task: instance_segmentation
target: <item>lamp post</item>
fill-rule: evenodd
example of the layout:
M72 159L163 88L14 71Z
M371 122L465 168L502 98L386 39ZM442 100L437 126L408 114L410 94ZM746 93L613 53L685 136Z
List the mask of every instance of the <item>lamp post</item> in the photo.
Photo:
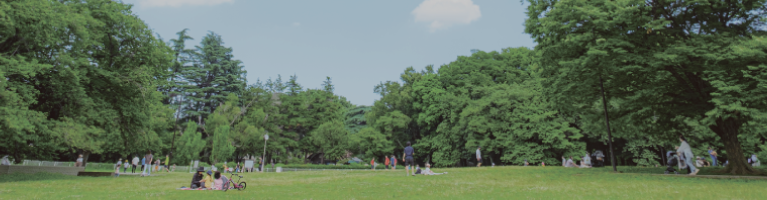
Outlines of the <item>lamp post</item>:
M268 132L268 130L264 136L265 142L264 148L264 152L262 158L261 172L263 172L265 167L265 154L267 142L268 138L269 140Z

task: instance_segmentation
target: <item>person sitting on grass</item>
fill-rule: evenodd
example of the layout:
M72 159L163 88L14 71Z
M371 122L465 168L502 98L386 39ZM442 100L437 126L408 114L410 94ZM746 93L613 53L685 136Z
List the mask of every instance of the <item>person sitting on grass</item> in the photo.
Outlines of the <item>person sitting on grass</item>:
M566 162L565 167L576 167L577 169L578 165L576 165L572 159L572 156L570 156L568 160Z
M526 158L524 161L524 166L529 166L529 163Z
M204 169L203 167L199 167L197 170L197 173L194 174L193 177L190 187L190 188L195 189L199 188L204 187L202 181L203 177Z
M212 171L208 170L207 173L207 175L199 182L204 183L203 188L212 188L214 183L213 180L212 175Z
M421 168L420 170L420 165L417 165L415 166L414 175L419 174L423 173L422 172Z
M447 172L441 173L433 173L435 172L431 171L430 166L432 166L428 163L426 163L425 166L426 167L421 173L421 174L426 175L438 175L447 174Z
M214 183L212 188L215 190L222 190L224 185L225 181L227 181L224 175L223 177L219 171L215 172L214 177L215 178L213 182Z
M591 165L591 159L588 153L586 153L581 162L581 166L579 167L584 168L589 168L593 167Z

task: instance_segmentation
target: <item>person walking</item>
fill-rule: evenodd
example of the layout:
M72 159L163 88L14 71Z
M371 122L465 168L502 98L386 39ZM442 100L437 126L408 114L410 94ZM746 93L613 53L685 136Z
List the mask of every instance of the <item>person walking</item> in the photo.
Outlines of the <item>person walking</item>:
M120 157L117 162L116 167L119 173L119 167L120 169L123 165L122 159Z
M391 165L390 160L388 156L389 155L385 155L385 159L384 166L385 164L385 169L389 170L390 168L390 163Z
M692 171L689 175L696 175L699 171L699 169L696 169L692 160L694 156L693 155L690 145L687 142L683 135L680 135L679 138L681 143L677 151L683 154L685 158L684 157L684 161L689 169Z
M144 156L145 162L145 166L142 174L146 174L146 176L150 176L151 175L152 167L153 157L151 153L151 150L148 150L146 155Z
M124 163L124 168L123 173L127 173L127 170L130 164L127 158Z
M396 155L391 155L391 169L394 170L396 169L396 166L397 160L395 156Z
M405 161L406 171L406 176L409 176L410 174L409 170L411 166L415 167L414 162L414 157L413 159L414 154L414 150L411 145L411 142L408 141L407 143L407 147L404 148L403 159L404 163ZM412 175L415 176L415 168Z
M476 151L476 155L477 163L478 161L477 167L480 167L482 163L481 154L481 150L480 152L481 147L479 145Z
M165 172L170 172L169 160L169 156L167 153L166 156L164 164L164 169L167 171Z
M374 172L375 168L375 158L372 158L370 163L371 167L371 171L372 169Z
M708 148L708 153L710 156L712 160L712 166L716 166L718 165L717 158L717 153L710 145Z
M134 175L139 162L139 160L138 156L134 156L134 158L132 160L132 173L134 173Z

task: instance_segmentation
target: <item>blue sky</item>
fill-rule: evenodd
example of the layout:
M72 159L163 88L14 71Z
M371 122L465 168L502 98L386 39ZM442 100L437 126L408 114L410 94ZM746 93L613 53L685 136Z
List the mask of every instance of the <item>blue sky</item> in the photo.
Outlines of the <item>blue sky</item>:
M397 0L375 1L347 0L308 0L304 1L288 0L260 1L252 0L122 0L126 3L135 4L133 11L166 41L176 37L175 33L187 27L194 40L186 45L192 49L209 30L221 35L226 46L233 47L235 59L243 61L249 84L259 78L263 81L281 74L285 81L292 74L297 75L299 83L306 88L319 88L327 75L332 77L336 94L344 96L355 105L371 105L380 96L372 91L375 85L388 80L397 81L404 69L411 66L419 70L430 64L437 66L449 63L461 55L469 55L472 48L487 51L498 51L503 48L524 46L532 48L534 43L528 34L524 33L525 5L516 0Z

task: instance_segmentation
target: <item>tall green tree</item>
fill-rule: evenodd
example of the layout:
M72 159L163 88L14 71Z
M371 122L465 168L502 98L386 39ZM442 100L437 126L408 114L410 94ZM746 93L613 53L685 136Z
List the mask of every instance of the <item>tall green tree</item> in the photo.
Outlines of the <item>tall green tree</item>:
M196 46L196 51L194 55L195 62L193 68L185 73L185 79L193 86L186 89L185 99L188 100L187 107L184 112L188 119L196 121L200 124L204 124L203 120L215 110L217 106L225 102L228 95L233 94L240 95L245 88L246 84L245 76L246 72L243 68L241 61L234 59L232 48L223 46L224 44L221 36L211 32L202 39L200 46ZM204 132L207 135L214 130L209 130Z
M658 134L669 140L678 140L676 135L683 134L690 138L697 134L677 131L687 129L687 124L674 120L681 117L696 121L702 126L707 127L719 137L724 145L730 163L726 170L733 174L745 174L754 173L753 169L746 164L739 136L747 123L763 118L766 107L761 99L765 94L761 87L760 66L767 62L764 58L763 26L767 5L764 0L723 2L679 1L656 0L650 1L627 0L623 1L548 0L529 2L526 32L530 33L538 44L535 49L539 55L547 95L562 109L575 110L581 105L587 105L600 99L599 89L600 79L604 79L604 87L609 99L623 101L622 113L610 113L614 118L629 117L633 123L640 124L653 117L658 117L658 124L664 131L643 134Z

